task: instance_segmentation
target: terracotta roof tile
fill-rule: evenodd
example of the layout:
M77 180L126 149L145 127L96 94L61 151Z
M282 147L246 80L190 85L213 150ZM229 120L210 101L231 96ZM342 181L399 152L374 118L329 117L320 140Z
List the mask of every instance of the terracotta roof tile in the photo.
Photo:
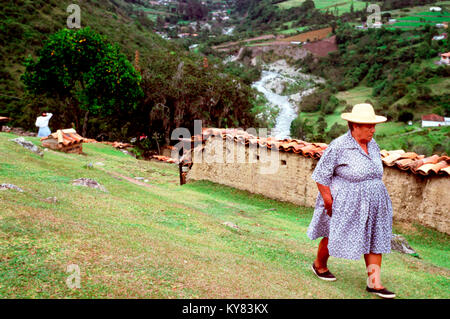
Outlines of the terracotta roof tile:
M440 169L439 172L440 175L446 175L444 174L450 175L450 165L448 166Z
M414 160L410 158L405 158L407 159L401 159L394 162L395 165L399 168L403 170L408 170L409 168L409 164L411 164Z
M211 136L215 136L234 141L247 145L258 145L272 149L277 149L283 152L292 152L307 157L319 159L328 145L325 143L312 143L296 139L288 139L278 140L272 137L256 137L244 131L236 129L202 128L203 136L194 136L191 140L200 140L204 143ZM435 155L429 157L411 152L406 152L403 150L381 150L380 154L384 165L394 167L417 174L426 175L439 175L450 176L450 157ZM190 161L190 156L184 156L184 163Z
M46 137L41 138L40 140L43 141L54 139L58 141L58 144L60 144L64 146L67 146L75 144L83 143L84 139L82 136L78 135L76 131L73 129L64 129L62 130L58 130L54 133L53 133Z
M440 169L450 166L447 162L448 161L441 161L435 164L425 164L421 166L417 169L417 172L423 175L427 175L432 171L436 174L438 174Z
M178 163L178 161L177 160L166 156L160 155L153 155L152 158L169 163Z

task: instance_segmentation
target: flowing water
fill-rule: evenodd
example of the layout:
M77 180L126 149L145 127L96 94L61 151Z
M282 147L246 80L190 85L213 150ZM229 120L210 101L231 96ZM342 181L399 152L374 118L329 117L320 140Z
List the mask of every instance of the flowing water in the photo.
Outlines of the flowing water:
M279 95L272 91L268 86L274 81L279 81L280 77L284 77L282 75L276 72L270 71L262 71L261 79L253 84L253 87L257 89L259 92L263 93L267 100L273 105L278 106L280 110L276 122L275 127L271 131L271 136L272 136L278 139L289 138L290 136L290 128L291 122L296 118L296 113L293 105L289 100L288 96Z
M310 94L314 91L314 88L310 88L300 91L293 95L281 95L284 86L288 83L292 83L300 79L312 80L312 78L307 75L294 70L286 64L284 60L281 60L269 65L269 70L263 70L259 81L253 83L252 87L256 88L260 92L264 94L264 95L271 105L278 106L279 110L280 110L274 127L271 131L271 136L278 139L290 138L290 128L292 121L296 118L297 114L295 102L291 99L294 95L298 95L296 101L300 101L303 96ZM320 80L314 80L316 83L322 81Z

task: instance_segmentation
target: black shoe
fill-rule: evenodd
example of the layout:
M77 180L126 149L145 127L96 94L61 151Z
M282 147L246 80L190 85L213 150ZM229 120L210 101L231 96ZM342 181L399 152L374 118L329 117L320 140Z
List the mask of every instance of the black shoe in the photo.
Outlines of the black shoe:
M390 299L394 298L396 297L395 293L394 293L390 291L385 288L379 289L369 288L367 285L366 290L367 292L373 293L381 297L381 298Z
M336 281L336 277L329 271L327 271L323 273L318 273L317 269L315 268L314 263L313 263L311 268L316 276L321 279L327 281Z

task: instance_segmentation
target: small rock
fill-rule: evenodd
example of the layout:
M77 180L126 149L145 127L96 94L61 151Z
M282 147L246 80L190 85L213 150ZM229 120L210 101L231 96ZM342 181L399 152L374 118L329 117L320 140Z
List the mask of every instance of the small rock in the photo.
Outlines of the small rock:
M231 228L238 230L240 229L237 225L231 222L227 221L223 223L222 224L224 225Z
M147 183L150 181L147 179L145 179L144 182Z
M95 166L92 165L94 164L90 162L91 163L87 163L85 166L85 168L90 169L91 169Z
M95 165L100 166L104 166L106 165L102 162L96 162Z
M57 203L57 198L55 197L49 197L43 200L44 201L50 203Z
M0 186L0 190L5 190L9 189L14 190L21 192L24 192L21 188L12 184L1 184Z
M144 177L135 177L136 180L144 180Z
M88 178L78 178L80 179L73 180L72 185L78 186L82 186L99 189L100 190L106 192L108 191L101 185L96 181Z
M391 247L392 249L401 253L413 255L415 257L416 257L420 258L416 251L412 248L411 247L407 241L403 236L395 234L392 234L391 243Z
M19 138L11 139L10 141L14 142L31 151L42 157L43 157L44 154L42 150L40 149L35 145L31 142L26 140L22 137L17 137Z
M135 158L136 158L136 155L133 153L123 149L121 149L122 153L127 154L125 155L129 155Z

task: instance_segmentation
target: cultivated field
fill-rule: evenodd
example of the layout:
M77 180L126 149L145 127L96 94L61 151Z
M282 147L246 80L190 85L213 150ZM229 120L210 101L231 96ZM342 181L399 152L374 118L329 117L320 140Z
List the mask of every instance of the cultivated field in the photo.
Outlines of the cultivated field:
M400 9L388 11L393 18L397 19L397 22L392 25L393 27L408 28L418 27L428 25L434 25L438 23L450 23L450 1L443 1L445 2L440 2L430 5L414 7L406 9ZM444 11L438 12L432 12L428 9L433 6L438 6L441 5Z
M310 41L310 42L324 39L325 38L332 32L332 28L330 26L329 28L325 28L317 30L311 31L288 37L282 39L279 41L288 42L294 42L298 41L299 42L303 42Z
M352 0L314 0L316 8L323 10L328 10L333 13L337 7L338 14L342 14L348 12L350 12ZM294 7L300 6L305 0L287 0L276 5L282 9L288 9ZM353 6L355 11L364 9L366 7L366 3L361 1L353 1Z

